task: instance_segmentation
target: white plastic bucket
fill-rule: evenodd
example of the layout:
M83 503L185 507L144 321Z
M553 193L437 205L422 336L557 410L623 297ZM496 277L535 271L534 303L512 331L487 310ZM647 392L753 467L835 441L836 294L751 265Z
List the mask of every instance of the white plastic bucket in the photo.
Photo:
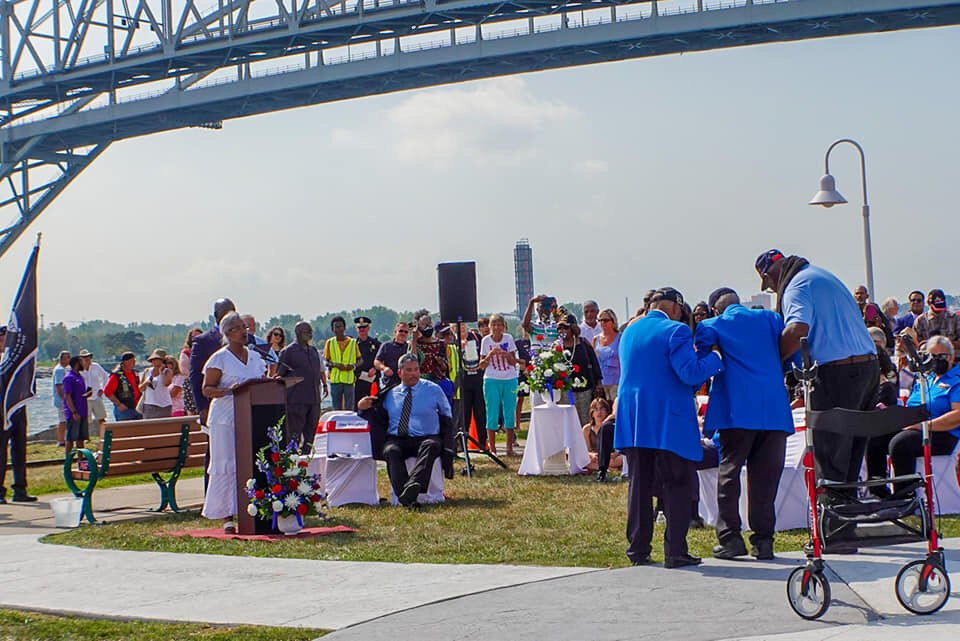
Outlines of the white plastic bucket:
M83 502L82 498L69 497L51 500L51 506L54 514L55 526L59 528L75 528L79 526L82 514L82 506Z

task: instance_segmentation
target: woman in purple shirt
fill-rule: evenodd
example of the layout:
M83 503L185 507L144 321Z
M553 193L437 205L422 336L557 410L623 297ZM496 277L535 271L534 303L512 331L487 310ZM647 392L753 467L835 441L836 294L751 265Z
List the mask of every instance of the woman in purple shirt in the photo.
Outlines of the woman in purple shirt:
M620 337L618 321L615 312L611 309L605 309L597 316L603 332L594 338L594 346L600 365L602 376L602 384L606 397L611 403L616 399L620 374L619 347Z

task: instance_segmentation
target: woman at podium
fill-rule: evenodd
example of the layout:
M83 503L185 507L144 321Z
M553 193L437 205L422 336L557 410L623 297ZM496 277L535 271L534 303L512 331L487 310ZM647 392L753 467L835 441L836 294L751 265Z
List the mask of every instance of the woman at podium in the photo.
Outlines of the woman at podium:
M209 440L210 460L208 469L209 481L201 515L210 519L223 519L223 528L226 533L236 532L233 520L237 512L237 491L235 445L235 418L233 392L236 387L249 380L261 378L265 375L266 364L257 352L247 348L247 333L240 316L235 312L229 312L220 320L219 327L226 345L213 354L202 369L204 374L202 392L204 396L211 399L206 428Z

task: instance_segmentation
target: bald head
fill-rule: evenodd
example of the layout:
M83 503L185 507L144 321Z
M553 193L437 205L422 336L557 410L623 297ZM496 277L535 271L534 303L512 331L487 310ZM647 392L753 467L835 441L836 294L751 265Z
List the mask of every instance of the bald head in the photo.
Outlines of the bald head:
M740 298L736 292L730 292L724 294L719 297L714 305L714 308L718 314L722 314L728 306L741 303Z

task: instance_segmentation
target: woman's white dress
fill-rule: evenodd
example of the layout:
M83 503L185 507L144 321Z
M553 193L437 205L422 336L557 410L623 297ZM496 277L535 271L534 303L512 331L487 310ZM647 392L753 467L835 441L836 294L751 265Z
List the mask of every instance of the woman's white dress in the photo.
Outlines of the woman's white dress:
M205 518L220 519L237 514L237 482L236 475L234 395L228 395L211 400L207 421L210 455L208 470L209 478L202 514ZM247 349L247 360L246 365L224 346L212 355L204 367L204 373L211 368L220 370L222 374L218 385L218 389L226 389L236 384L263 377L266 369L265 363L259 354L252 350Z

